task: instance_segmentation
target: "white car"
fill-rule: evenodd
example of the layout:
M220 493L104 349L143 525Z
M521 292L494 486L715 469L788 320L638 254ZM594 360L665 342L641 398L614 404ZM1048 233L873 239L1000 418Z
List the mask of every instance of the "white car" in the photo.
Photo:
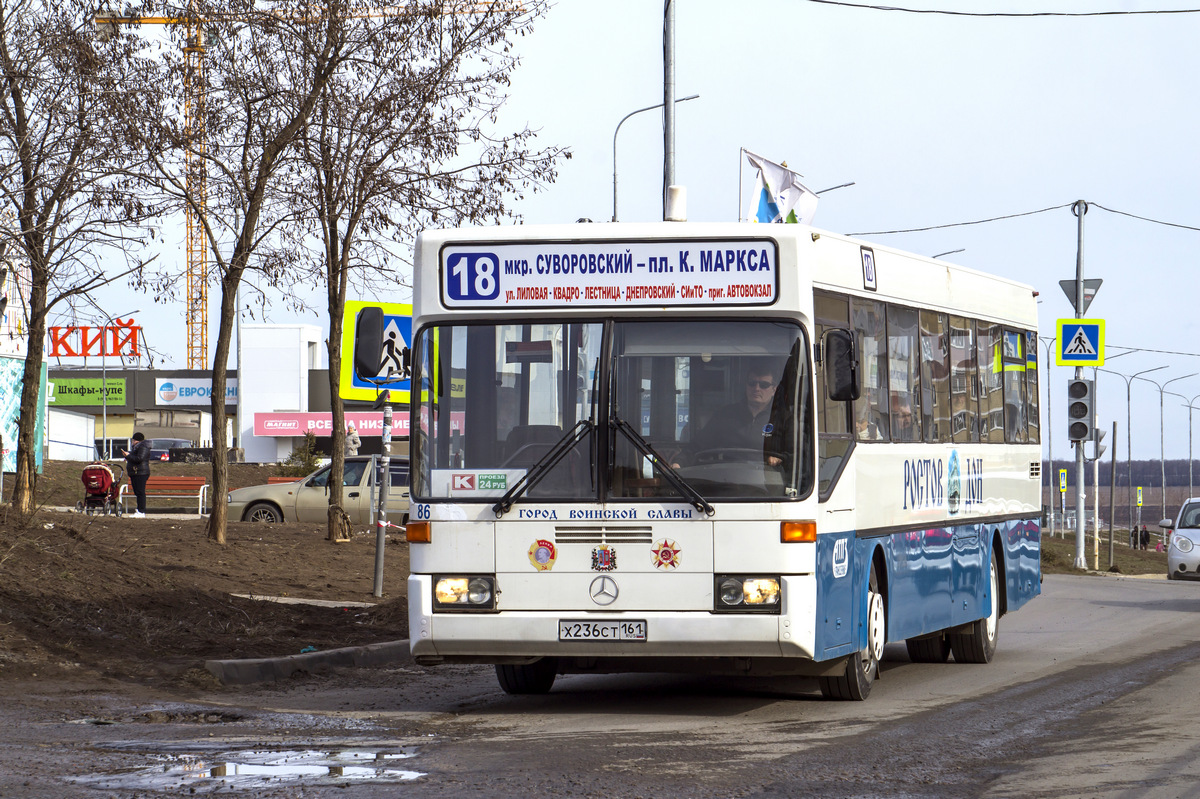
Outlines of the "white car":
M1200 498L1190 498L1184 502L1176 520L1164 519L1159 523L1169 537L1167 557L1167 579L1200 579Z
M306 477L290 482L247 487L231 491L228 496L228 518L232 520L281 523L285 521L322 523L326 521L329 498L328 482L332 466L325 466ZM343 482L342 506L349 516L352 524L374 525L377 500L375 481L377 456L346 457ZM406 459L393 457L390 461L390 479L387 503L388 520L402 525L407 523L409 498L409 464Z

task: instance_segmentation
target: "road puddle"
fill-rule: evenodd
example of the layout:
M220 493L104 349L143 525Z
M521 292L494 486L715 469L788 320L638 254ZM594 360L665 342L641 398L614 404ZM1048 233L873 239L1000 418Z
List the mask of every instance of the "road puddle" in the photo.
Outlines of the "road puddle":
M221 790L250 790L268 787L332 785L343 783L395 783L416 780L423 773L399 768L401 762L414 756L415 752L404 750L345 749L333 751L313 750L247 750L202 754L156 754L157 764L113 774L74 777L73 781L100 789L153 790L173 792L184 789L194 793Z

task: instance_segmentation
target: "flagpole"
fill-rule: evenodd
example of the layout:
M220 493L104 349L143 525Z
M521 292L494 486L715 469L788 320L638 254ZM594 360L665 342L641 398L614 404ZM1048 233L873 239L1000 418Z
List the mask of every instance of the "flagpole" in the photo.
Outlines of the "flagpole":
M669 188L675 184L675 74L674 51L675 19L674 0L666 0L664 28L664 175L662 195L663 221L668 218L667 209Z
M742 198L743 168L743 164L745 149L744 147L739 147L739 151L738 162L739 168L738 172L739 176L738 183L738 209L737 220L739 223L743 221L741 216Z

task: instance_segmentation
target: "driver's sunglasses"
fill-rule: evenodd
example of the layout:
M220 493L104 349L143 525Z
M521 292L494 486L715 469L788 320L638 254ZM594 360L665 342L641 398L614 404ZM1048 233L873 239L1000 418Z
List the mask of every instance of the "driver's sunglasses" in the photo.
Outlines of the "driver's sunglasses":
M746 385L751 388L766 389L773 387L776 383L772 380L747 380Z

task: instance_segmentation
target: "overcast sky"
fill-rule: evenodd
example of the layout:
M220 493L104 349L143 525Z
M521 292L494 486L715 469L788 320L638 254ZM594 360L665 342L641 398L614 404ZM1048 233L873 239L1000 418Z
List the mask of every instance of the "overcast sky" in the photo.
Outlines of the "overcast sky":
M1149 376L1162 381L1200 371L1194 269L1200 226L1197 83L1200 72L1200 13L1001 17L905 13L798 0L676 0L676 96L701 95L677 106L676 181L686 186L690 221L733 221L739 217L739 147L790 164L813 190L854 182L821 198L814 225L927 255L963 249L945 259L1029 283L1040 292L1040 335L1053 338L1057 319L1075 315L1057 281L1075 278L1078 223L1069 206L1079 198L1092 204L1084 225L1084 276L1105 281L1087 315L1107 319L1108 368L1125 374L1166 365ZM663 101L662 3L651 0L560 1L517 47L524 60L513 80L504 127L526 124L540 131L540 142L570 147L557 184L517 205L527 222L608 221L613 215L613 135L618 122L631 111ZM617 143L618 214L621 222L661 219L663 152L661 111L648 111L625 121ZM1200 6L1177 0L971 0L893 0L904 8L1006 13L1168 11ZM1140 380L1133 383L1133 457L1159 457L1159 389ZM180 367L186 362L181 302L139 315ZM1100 374L1100 417L1106 429L1119 422L1117 456L1126 458L1126 383L1120 377ZM1052 367L1050 422L1055 460L1073 457L1065 438L1065 367ZM1166 395L1166 456L1188 457L1188 418L1183 399ZM1190 399L1200 394L1199 375L1169 386ZM743 207L755 176L746 168L740 175ZM211 343L215 338L216 287L211 288ZM271 322L298 318L276 311Z

